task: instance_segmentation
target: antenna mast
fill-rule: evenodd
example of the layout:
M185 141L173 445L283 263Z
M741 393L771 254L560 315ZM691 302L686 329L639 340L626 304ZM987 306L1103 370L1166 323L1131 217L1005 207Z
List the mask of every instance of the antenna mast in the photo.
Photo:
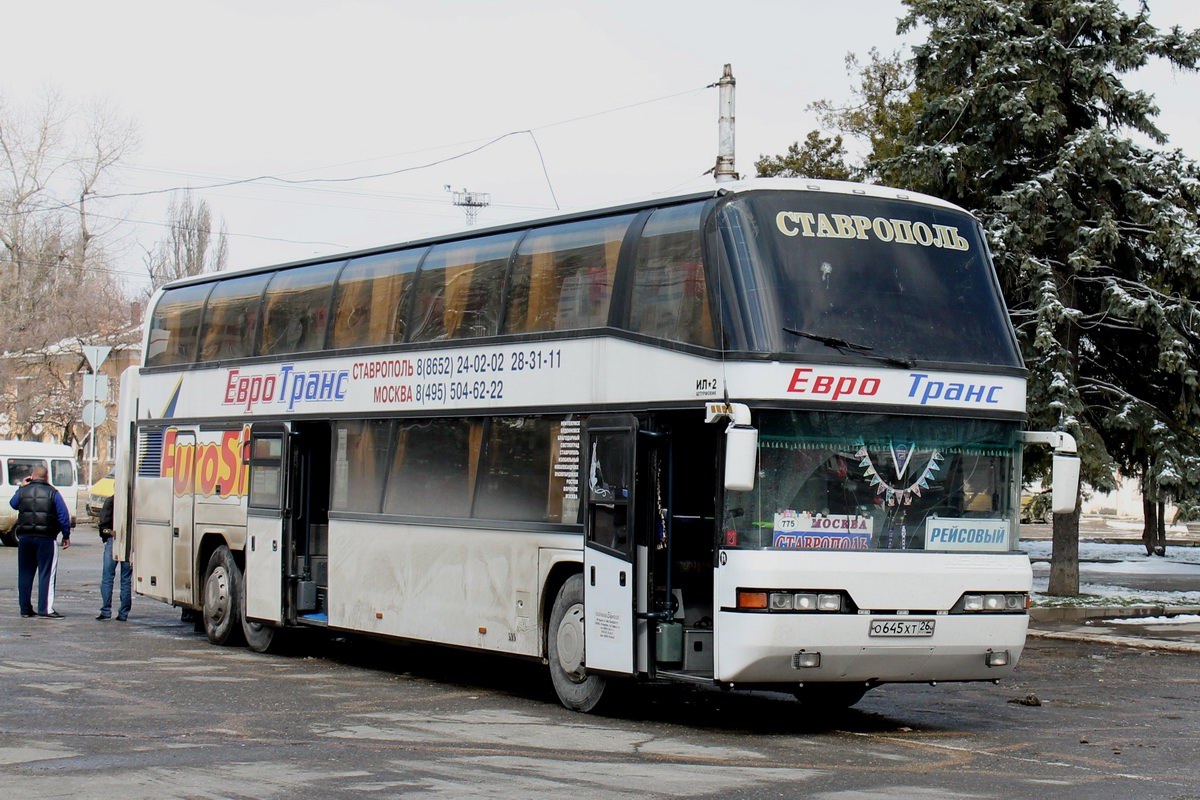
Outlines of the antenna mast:
M451 190L450 186L446 184L445 189L452 194L453 204L463 209L466 215L466 223L469 227L474 225L481 210L490 204L490 193L472 192L465 189L458 191Z

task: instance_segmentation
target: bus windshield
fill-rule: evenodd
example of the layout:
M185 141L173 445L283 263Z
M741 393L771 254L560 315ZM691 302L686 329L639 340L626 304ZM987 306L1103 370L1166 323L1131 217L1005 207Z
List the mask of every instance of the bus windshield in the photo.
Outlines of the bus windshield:
M897 200L823 192L780 192L751 192L737 197L723 207L719 221L734 269L733 283L742 300L742 316L755 313L764 319L763 330L751 334L746 348L829 359L830 354L980 365L1022 367L986 248L973 218L959 210Z
M817 412L764 411L760 414L759 473L752 492L727 492L724 511L725 545L756 549L853 550L1006 551L1016 548L1010 531L1012 514L1011 483L1018 456L1017 425L1010 422Z

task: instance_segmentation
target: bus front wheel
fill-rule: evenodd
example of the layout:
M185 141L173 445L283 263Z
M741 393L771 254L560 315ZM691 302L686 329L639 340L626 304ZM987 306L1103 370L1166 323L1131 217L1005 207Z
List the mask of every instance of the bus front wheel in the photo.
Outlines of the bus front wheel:
M241 615L242 573L231 552L226 546L222 545L215 550L209 560L206 572L202 610L204 630L209 641L218 645L239 645L242 634Z
M567 708L582 712L589 712L595 708L604 694L606 681L603 676L587 673L585 663L584 594L583 575L577 574L567 579L559 591L553 604L547 636L547 650L552 683L560 700Z
M851 707L861 700L870 687L864 682L852 683L811 683L798 688L793 692L805 709L820 712L830 712L843 710Z

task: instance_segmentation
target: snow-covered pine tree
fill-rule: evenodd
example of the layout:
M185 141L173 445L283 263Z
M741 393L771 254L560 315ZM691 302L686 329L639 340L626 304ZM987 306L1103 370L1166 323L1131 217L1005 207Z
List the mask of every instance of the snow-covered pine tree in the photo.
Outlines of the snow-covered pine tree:
M1156 504L1167 494L1184 500L1200 494L1200 332L1200 231L1197 220L1200 190L1196 165L1181 153L1159 149L1167 141L1153 121L1158 112L1152 96L1125 86L1120 77L1159 57L1182 70L1195 70L1200 62L1200 32L1155 29L1145 4L1130 15L1112 0L906 0L900 31L928 30L928 40L914 47L914 79L924 102L899 156L881 164L883 182L924 190L972 209L985 225L1030 373L1031 426L1066 429L1079 439L1086 480L1101 490L1112 486L1114 469L1140 478ZM1078 594L1078 517L1055 519L1050 594Z

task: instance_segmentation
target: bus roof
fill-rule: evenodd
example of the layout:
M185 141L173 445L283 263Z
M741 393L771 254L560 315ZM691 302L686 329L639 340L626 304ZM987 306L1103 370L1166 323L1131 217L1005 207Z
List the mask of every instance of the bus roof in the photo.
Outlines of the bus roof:
M650 208L755 191L792 191L846 194L905 201L967 212L962 208L930 195L883 186L840 181L799 178L751 178L716 185L705 190L673 195L656 195L622 204L599 207L546 217L535 217L477 229L461 230L420 239L389 243L377 246L276 264L257 265L249 268L205 274L178 279L160 287L156 294L168 288L281 269L337 261L382 253L402 248L424 247L444 242L488 236L500 233L640 210ZM148 307L153 308L156 302L153 297Z
M67 445L56 443L48 443L33 441L11 440L1 440L0 445L0 457L18 456L30 456L51 457L74 458L73 450Z

